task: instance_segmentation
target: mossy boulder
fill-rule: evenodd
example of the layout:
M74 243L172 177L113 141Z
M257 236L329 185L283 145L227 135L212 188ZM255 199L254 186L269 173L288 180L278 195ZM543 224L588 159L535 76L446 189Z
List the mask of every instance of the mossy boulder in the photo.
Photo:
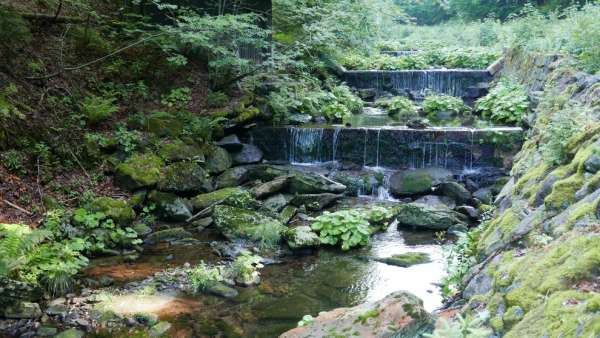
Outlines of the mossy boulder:
M229 169L232 165L232 160L230 154L224 149L220 147L212 145L206 145L203 150L205 155L205 169L211 174L219 174Z
M191 161L199 163L203 163L205 160L204 154L200 146L187 144L180 140L175 141L167 142L161 144L158 149L157 154L159 156L166 162Z
M438 206L434 206L418 203L409 203L405 204L402 204L394 208L394 213L398 222L399 226L436 230L446 230L453 226L460 225L464 225L464 216L446 207Z
M335 194L329 193L323 193L319 194L303 194L297 195L293 197L290 203L293 205L298 207L305 206L306 209L310 211L320 211L326 207L331 205L338 200L342 198L342 195Z
M289 173L290 176L288 186L288 191L293 194L308 194L331 193L336 194L343 193L347 187L322 175L311 173L306 173L298 171L294 171Z
M152 154L136 154L126 161L118 165L115 169L115 179L116 183L130 190L135 190L145 188L154 187L159 181L161 177L161 170L165 163L158 157Z
M279 338L322 337L420 337L425 333L431 332L435 319L424 309L422 300L407 292L397 291L374 303L365 303L351 308L340 308L325 312L321 312L312 322L283 333Z
M190 203L186 200L174 194L156 191L152 191L148 196L148 200L152 202L156 205L156 211L159 218L166 221L172 221L177 222L186 220L192 216Z
M470 192L462 185L460 183L451 181L452 182L445 182L439 185L436 191L439 194L445 196L454 200L458 204L466 204L471 202L472 197Z
M130 207L126 201L122 200L115 199L108 197L98 197L93 200L90 204L88 209L93 212L100 212L104 213L107 217L111 218L114 222L122 226L128 225L132 223L136 216L134 210Z
M263 152L257 147L253 145L247 144L243 144L243 146L240 150L233 153L232 157L233 163L237 165L252 164L261 162L263 158Z
M231 240L243 239L247 239L268 244L274 244L280 241L281 235L285 229L279 220L265 216L255 211L251 210L243 209L225 205L217 205L214 209L212 217L216 226L224 236Z
M143 129L158 136L167 136L176 137L180 135L183 130L184 125L182 121L172 114L165 112L154 112L147 116L143 121Z
M147 237L146 241L150 243L156 243L166 241L171 241L183 239L192 237L192 234L181 227L175 227L154 232Z
M414 265L423 264L431 262L429 254L420 252L408 252L410 253L397 254L390 257L382 258L378 258L374 260L391 265L403 267L409 267Z
M451 181L453 176L451 172L445 169L439 168L427 168L425 169L421 169L401 171L394 173L390 178L390 190L392 194L400 197L425 194L430 193L434 187L442 183Z
M289 247L294 250L320 246L321 242L319 236L313 231L310 226L299 226L297 227L291 228L285 231L285 238Z
M216 203L224 201L227 198L231 196L240 194L244 192L243 188L234 187L236 188L227 188L221 189L208 193L198 195L192 198L190 202L194 211L197 212L202 210Z
M42 316L42 312L38 303L35 303L23 301L19 301L15 303L5 307L3 310L4 317L11 319L33 319L38 318Z
M248 181L248 177L249 167L245 166L239 166L228 169L217 177L216 182L216 189L220 189L230 187L235 187L240 185Z
M213 184L207 172L194 162L189 162L179 162L171 164L165 167L162 172L161 178L157 185L157 188L162 191L171 192L186 195L210 192L213 190Z

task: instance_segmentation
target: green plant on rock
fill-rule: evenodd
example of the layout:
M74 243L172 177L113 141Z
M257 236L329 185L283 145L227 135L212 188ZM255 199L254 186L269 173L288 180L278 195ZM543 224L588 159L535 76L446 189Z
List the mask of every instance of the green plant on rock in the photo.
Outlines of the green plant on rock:
M332 245L336 245L341 243L342 250L348 250L353 247L358 246L363 246L367 244L373 231L364 211L355 209L349 210L342 210L331 213L325 212L316 218L311 225L312 229L318 231L322 243Z
M84 239L86 243L86 250L92 253L99 253L108 252L112 249L119 248L132 248L142 243L142 240L138 238L138 234L130 227L120 227L111 219L107 218L107 215L102 212L91 212L83 208L78 208L73 214L73 224L78 226L78 230L73 233L69 233L68 229L64 229L63 236L68 237L79 237Z
M464 104L461 98L451 96L447 95L427 95L424 100L422 104L423 106L423 110L429 119L433 121L439 120L439 114L444 113L448 113L452 115L452 116L456 116L464 112L469 112L470 108Z
M396 96L389 100L385 101L380 104L387 109L389 115L393 116L401 121L407 121L414 117L418 117L418 107L408 98L401 96Z
M458 238L455 243L443 247L445 257L447 264L447 276L443 278L441 283L442 287L442 295L445 297L450 297L456 294L461 289L464 278L472 266L477 263L477 247L479 238L481 233L487 224L482 224L479 228L467 232L459 233Z
M334 121L338 120L343 121L347 120L351 115L350 110L346 106L342 104L337 102L332 103L328 104L324 107L322 111L324 116L330 121Z
M133 154L141 140L141 136L139 132L135 131L130 131L123 125L119 125L117 129L115 130L114 134L115 138L121 149L128 157Z
M211 267L207 265L203 260L197 266L190 270L188 274L189 278L194 290L199 291L204 291L212 287L223 280L223 277L219 268L217 267Z
M564 108L556 112L551 116L547 126L542 136L543 141L540 146L543 158L548 164L555 165L563 164L567 159L567 150L569 143L573 137L577 136L585 127L585 108L576 104L565 105Z
M17 224L0 224L0 276L9 277L35 285L43 286L47 291L55 295L59 295L71 290L73 283L73 276L88 264L88 259L80 253L86 248L83 240L79 239L60 241L55 240L51 231L44 229L32 229L25 225Z
M471 318L473 317L463 317L459 314L454 320L443 320L442 326L435 329L435 331L431 334L424 334L424 337L429 338L486 338L493 334L491 329L485 327L483 319L479 317Z
M529 101L527 93L524 87L508 79L502 78L492 89L486 96L477 100L476 105L476 110L485 118L489 119L495 123L518 124L522 121L529 109Z
M119 106L115 102L115 98L111 97L105 97L93 95L84 98L81 104L81 113L85 116L89 123L96 124L110 118L113 114L119 110Z
M356 114L361 113L364 104L362 100L352 92L350 88L346 85L335 85L331 88L331 92L335 98L337 102L344 105L352 114Z
M232 265L232 272L235 280L240 282L244 284L251 284L255 283L258 279L260 275L259 269L263 268L264 266L261 262L262 258L260 256L254 255L247 251L245 251L236 258Z
M313 315L304 315L301 320L297 323L297 327L302 327L310 325L313 321L314 323L314 317L311 316Z

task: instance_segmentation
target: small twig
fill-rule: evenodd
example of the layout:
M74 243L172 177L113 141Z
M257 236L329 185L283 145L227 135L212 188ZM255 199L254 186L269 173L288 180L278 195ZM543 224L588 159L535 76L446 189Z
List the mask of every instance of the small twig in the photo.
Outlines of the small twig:
M45 208L43 200L43 194L40 182L40 172L41 174L39 157L38 155L37 160L37 172L36 181L38 193L40 201L40 204L45 211Z
M217 205L223 202L224 200L224 199L213 203L206 208L200 211L194 215L188 218L186 221L188 223L195 220L196 219L203 216L208 213L208 211L216 205Z
M19 206L5 199L3 199L3 202L8 205L31 216L33 213L27 210L26 210Z
M71 155L74 159L78 165L82 170L88 179L91 187L92 184L92 180L91 177L87 171L69 147L68 150Z
M58 8L55 14L53 21L56 21L57 17L58 18L63 6L63 0L61 0L59 4Z

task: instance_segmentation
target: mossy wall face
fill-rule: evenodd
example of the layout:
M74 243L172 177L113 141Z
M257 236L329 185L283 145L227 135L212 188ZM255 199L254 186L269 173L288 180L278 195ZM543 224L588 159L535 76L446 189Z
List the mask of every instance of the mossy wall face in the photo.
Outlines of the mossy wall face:
M598 155L600 148L600 78L571 70L567 61L556 55L532 55L517 51L509 51L506 56L503 75L516 79L528 88L531 96L537 98L535 108L529 119L531 125L522 149L516 156L512 171L512 185L506 187L507 192L496 201L498 209L494 218L482 233L478 242L479 260L495 255L473 281L484 280L488 283L485 287L472 288L481 292L471 296L464 312L489 312L489 324L500 337L600 337L599 289L597 282L600 275L600 172L595 164L600 162ZM562 126L554 122L559 115L576 120L577 126L561 134L553 134L551 129ZM560 148L560 156L550 157L549 142ZM551 139L559 135L561 139Z

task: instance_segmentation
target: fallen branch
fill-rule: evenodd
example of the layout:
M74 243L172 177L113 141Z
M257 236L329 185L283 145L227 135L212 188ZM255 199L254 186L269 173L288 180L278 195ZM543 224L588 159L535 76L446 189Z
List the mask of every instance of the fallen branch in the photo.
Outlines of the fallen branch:
M225 200L224 199L213 203L206 208L200 211L187 219L186 222L188 223L193 221L200 217L202 217L209 214L207 213L215 206L223 202Z
M5 199L3 199L3 202L8 205L31 216L33 213L27 210L26 210L19 206Z
M164 32L152 35L137 41L133 43L118 49L104 56L86 63L77 66L65 67L58 71L57 72L41 76L31 77L25 77L25 79L32 80L48 79L59 75L66 71L72 71L81 69L103 61L124 51L138 45L162 35L167 34Z

